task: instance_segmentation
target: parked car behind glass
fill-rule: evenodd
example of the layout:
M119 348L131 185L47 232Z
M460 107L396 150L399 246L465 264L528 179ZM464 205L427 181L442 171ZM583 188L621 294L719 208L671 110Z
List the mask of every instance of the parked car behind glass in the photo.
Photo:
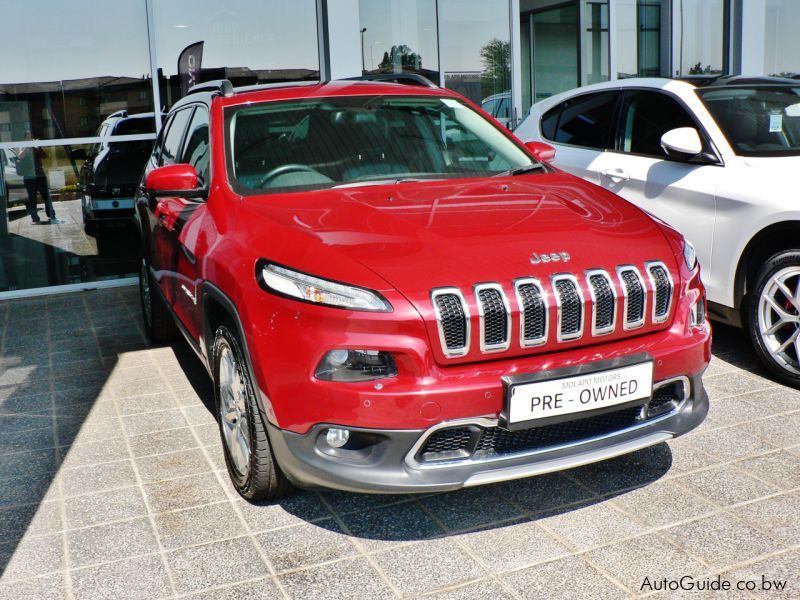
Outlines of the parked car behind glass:
M746 329L760 358L778 380L800 387L800 200L798 196L800 161L800 82L766 78L750 79L725 77L703 88L686 82L661 79L629 79L599 84L563 93L536 104L515 133L525 140L544 140L558 149L554 164L626 198L680 230L694 244L708 291L712 317Z

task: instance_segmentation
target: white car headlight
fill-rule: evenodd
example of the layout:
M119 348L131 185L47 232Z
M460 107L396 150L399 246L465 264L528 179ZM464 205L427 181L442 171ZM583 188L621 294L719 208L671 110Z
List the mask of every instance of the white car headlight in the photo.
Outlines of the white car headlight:
M343 284L313 276L286 268L266 261L260 261L257 270L257 274L262 287L274 293L310 303L343 308L354 310L388 312L392 312L392 306L378 293L364 288Z
M684 239L683 244L683 251L684 259L688 269L693 271L697 265L697 261L696 252L694 247L688 240Z

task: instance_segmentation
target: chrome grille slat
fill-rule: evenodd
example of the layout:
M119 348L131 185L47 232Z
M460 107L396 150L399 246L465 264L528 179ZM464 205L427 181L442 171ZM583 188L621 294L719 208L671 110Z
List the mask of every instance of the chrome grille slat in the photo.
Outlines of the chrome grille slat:
M672 303L674 291L674 286L672 278L665 264L657 261L646 262L645 268L653 288L652 314L651 318L654 323L663 323L668 317Z
M570 274L558 274L551 278L557 309L557 341L571 341L581 338L583 334L583 314L584 300L580 285L575 277Z
M549 325L548 318L548 308L547 297L539 281L531 278L517 280L514 285L518 304L520 311L520 346L529 347L541 345L547 341Z
M635 266L629 265L617 267L618 277L620 281L624 296L623 323L623 330L629 330L634 329L644 326L646 311L647 289L639 271Z
M438 325L440 340L444 353L449 357L463 356L468 353L470 344L470 332L471 328L470 317L466 302L460 290L456 288L442 288L433 291L431 297Z
M586 277L588 287L592 300L592 336L606 335L614 331L616 323L616 316L617 294L611 277L605 270L595 269L587 272Z
M475 286L475 296L478 309L480 328L480 346L482 352L493 352L505 350L509 347L510 341L511 317L510 307L501 286L496 283L488 283Z

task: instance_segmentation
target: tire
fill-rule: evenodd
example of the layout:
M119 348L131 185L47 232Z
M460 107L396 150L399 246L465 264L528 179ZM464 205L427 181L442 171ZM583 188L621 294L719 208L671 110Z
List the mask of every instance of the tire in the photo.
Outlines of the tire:
M747 328L753 345L759 358L771 374L782 383L795 387L800 387L800 248L780 252L766 261L758 271L753 290L746 303L746 318Z
M149 340L154 343L167 343L174 340L176 332L173 319L161 296L155 288L150 273L148 261L141 257L140 264L139 291L145 332Z
M213 350L213 377L218 423L227 469L231 480L240 495L249 500L271 500L286 495L292 488L276 461L258 406L253 386L237 334L231 325L225 323L216 330Z

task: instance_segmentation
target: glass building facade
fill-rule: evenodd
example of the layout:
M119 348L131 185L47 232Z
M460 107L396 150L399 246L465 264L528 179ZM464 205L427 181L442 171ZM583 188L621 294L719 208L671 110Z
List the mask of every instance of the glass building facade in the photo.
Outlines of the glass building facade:
M236 85L350 77L362 74L413 72L461 93L511 128L527 115L533 103L578 86L620 78L643 76L706 77L722 73L797 75L800 71L800 58L793 26L800 21L800 4L795 0L292 0L232 0L222 3L205 0L115 0L113 5L95 0L30 0L3 11L0 28L5 50L0 75L0 297L60 286L82 287L104 282L132 282L135 275L136 235L123 223L99 236L87 220L87 203L93 189L104 188L108 201L126 207L163 115L183 94L178 62L184 50L202 41L202 51L187 55L198 64L197 81L228 78ZM117 180L97 165L112 158L127 166Z

